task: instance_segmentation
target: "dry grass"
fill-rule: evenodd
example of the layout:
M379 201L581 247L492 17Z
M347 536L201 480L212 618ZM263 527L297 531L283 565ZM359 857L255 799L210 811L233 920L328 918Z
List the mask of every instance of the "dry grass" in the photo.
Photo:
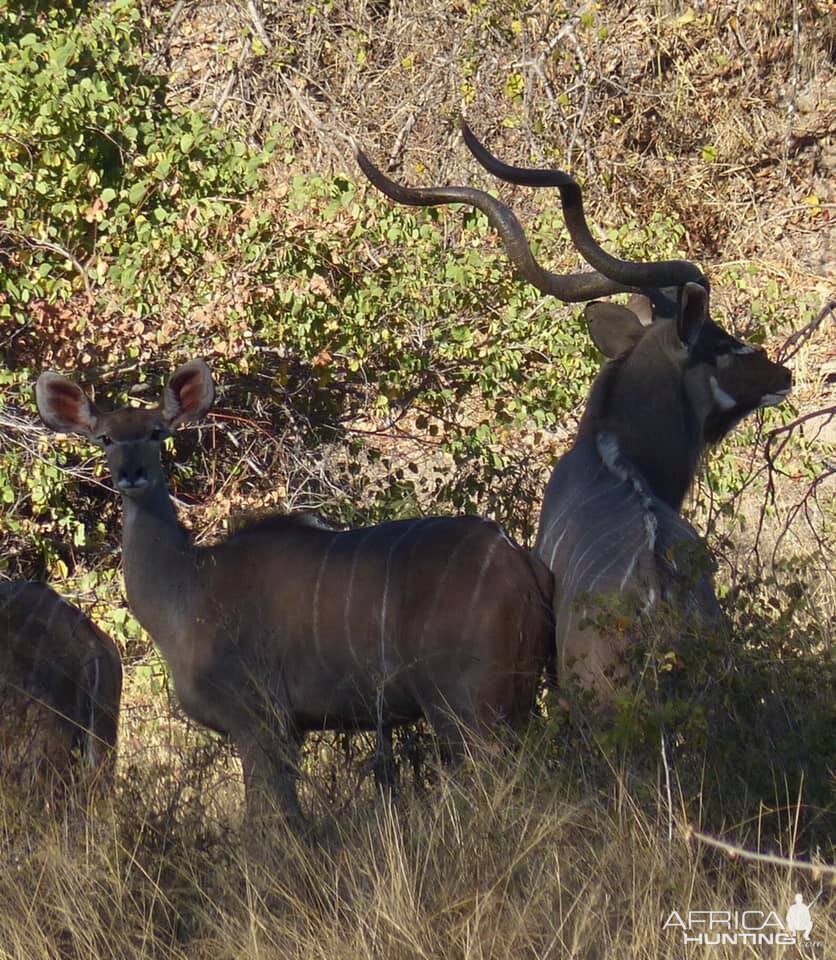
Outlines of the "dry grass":
M524 747L522 757L478 762L420 796L407 791L396 803L364 795L336 815L319 819L304 839L286 834L279 821L266 838L227 828L207 815L207 800L223 808L222 783L164 810L156 799L175 787L123 782L112 804L103 806L85 821L46 824L5 802L0 810L0 841L4 852L0 883L0 956L30 960L43 957L184 958L436 958L685 957L681 930L662 928L671 911L738 909L775 910L783 918L796 890L812 900L824 880L807 872L732 859L687 842L679 820L669 844L664 804L654 795L640 802L626 786L623 770L602 793L588 783L569 786L543 759L542 743ZM814 939L831 945L836 937L829 886L814 909ZM739 946L713 947L710 956L734 958L751 955ZM788 810L783 852L793 853L792 812ZM153 772L162 782L178 777L171 768ZM821 946L802 955L825 957Z

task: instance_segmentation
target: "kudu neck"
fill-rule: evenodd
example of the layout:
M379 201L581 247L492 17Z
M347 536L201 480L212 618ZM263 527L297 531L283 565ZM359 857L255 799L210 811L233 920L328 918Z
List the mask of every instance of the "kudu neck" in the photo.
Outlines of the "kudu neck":
M678 512L693 481L704 444L698 420L687 399L681 377L675 369L645 372L619 360L606 365L595 382L579 428L578 440L606 431L615 438L621 455L640 473L654 495Z
M167 638L177 635L173 625L183 614L197 578L196 552L185 529L179 525L165 482L157 482L140 497L123 496L123 566L128 603L133 613L159 646L165 648Z

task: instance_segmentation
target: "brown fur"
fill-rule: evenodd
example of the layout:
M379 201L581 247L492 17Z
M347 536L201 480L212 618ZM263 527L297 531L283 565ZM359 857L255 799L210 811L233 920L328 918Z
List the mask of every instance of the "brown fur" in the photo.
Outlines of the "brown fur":
M82 785L86 791L93 782L105 783L113 777L122 676L121 661L113 641L79 610L62 599L47 585L34 582L0 582L0 680L2 711L0 749L0 765L5 776L27 791L32 789L53 806L68 795L71 785Z
M178 423L204 415L215 393L207 367L198 360L180 367L167 383L163 409L95 414L81 391L75 410L67 410L65 380L51 373L38 380L38 407L49 426L103 438L110 470L124 501L123 559L129 606L166 656L182 706L196 721L230 736L240 752L250 802L270 792L292 817L299 817L293 781L297 748L305 731L314 729L375 730L385 740L391 727L425 715L440 738L443 751L456 759L467 752L470 733L485 734L503 720L518 726L528 717L552 643L551 574L542 564L511 541L496 524L476 517L434 518L394 522L359 530L335 531L304 517L268 517L209 548L196 547L176 521L160 460L160 437ZM51 400L55 387L62 402L54 409Z

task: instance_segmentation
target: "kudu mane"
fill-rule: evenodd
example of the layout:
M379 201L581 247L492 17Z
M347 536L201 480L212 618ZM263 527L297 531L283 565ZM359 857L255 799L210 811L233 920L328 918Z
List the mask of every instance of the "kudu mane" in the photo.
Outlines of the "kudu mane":
M273 534L301 528L320 530L326 532L335 532L340 529L330 524L317 514L309 511L299 511L286 514L273 513L261 514L245 514L236 516L230 523L231 531L227 540L231 540L240 536L263 534Z
M592 434L607 432L617 439L620 454L643 477L653 494L678 510L693 481L704 443L698 423L680 375L659 376L659 364L654 362L662 348L652 343L653 355L638 360L635 347L605 364L594 381L579 426L576 442ZM629 407L621 399L626 395L630 398Z

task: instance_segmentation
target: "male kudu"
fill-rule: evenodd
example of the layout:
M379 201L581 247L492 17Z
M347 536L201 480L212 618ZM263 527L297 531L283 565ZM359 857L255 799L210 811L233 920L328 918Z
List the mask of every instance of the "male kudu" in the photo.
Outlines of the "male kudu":
M790 371L725 332L708 317L708 281L694 264L686 261L627 262L608 255L592 237L585 219L579 185L563 171L509 167L491 155L462 122L465 142L477 159L495 176L515 184L558 187L570 239L594 271L559 276L544 269L534 259L522 227L511 210L486 192L466 187L407 188L388 179L362 153L357 156L365 175L392 200L416 206L460 202L483 211L497 231L517 272L536 288L565 302L585 301L623 291L635 294L627 307L599 301L587 304L584 316L593 341L609 360L594 381L573 447L557 462L546 489L534 551L553 570L558 672L571 672L602 701L610 698L614 678L623 674L622 657L641 622L665 600L684 617L711 625L719 623L719 609L710 574L677 560L697 546L700 538L679 512L706 446L720 441L744 416L761 407L779 403L790 392ZM596 606L609 596L632 608L630 630L611 630L593 622Z
M113 775L122 679L121 661L115 643L84 614L44 584L36 582L0 581L0 766L4 775L31 789L54 805L74 786L84 791L95 783L107 783Z
M53 430L82 433L104 448L114 483L124 499L123 562L128 604L166 658L184 711L201 724L230 736L240 754L250 806L270 792L293 820L299 817L294 780L295 759L305 731L322 729L391 731L391 727L426 716L447 751L457 757L465 753L469 733L483 734L501 719L519 725L531 711L541 671L553 645L552 576L544 565L512 542L497 524L477 517L441 517L399 521L341 532L301 516L276 517L257 522L214 546L197 547L177 521L160 459L161 441L182 423L203 417L214 399L214 385L207 365L198 359L179 367L168 380L160 407L100 413L76 384L55 373L43 373L37 383L38 410Z

